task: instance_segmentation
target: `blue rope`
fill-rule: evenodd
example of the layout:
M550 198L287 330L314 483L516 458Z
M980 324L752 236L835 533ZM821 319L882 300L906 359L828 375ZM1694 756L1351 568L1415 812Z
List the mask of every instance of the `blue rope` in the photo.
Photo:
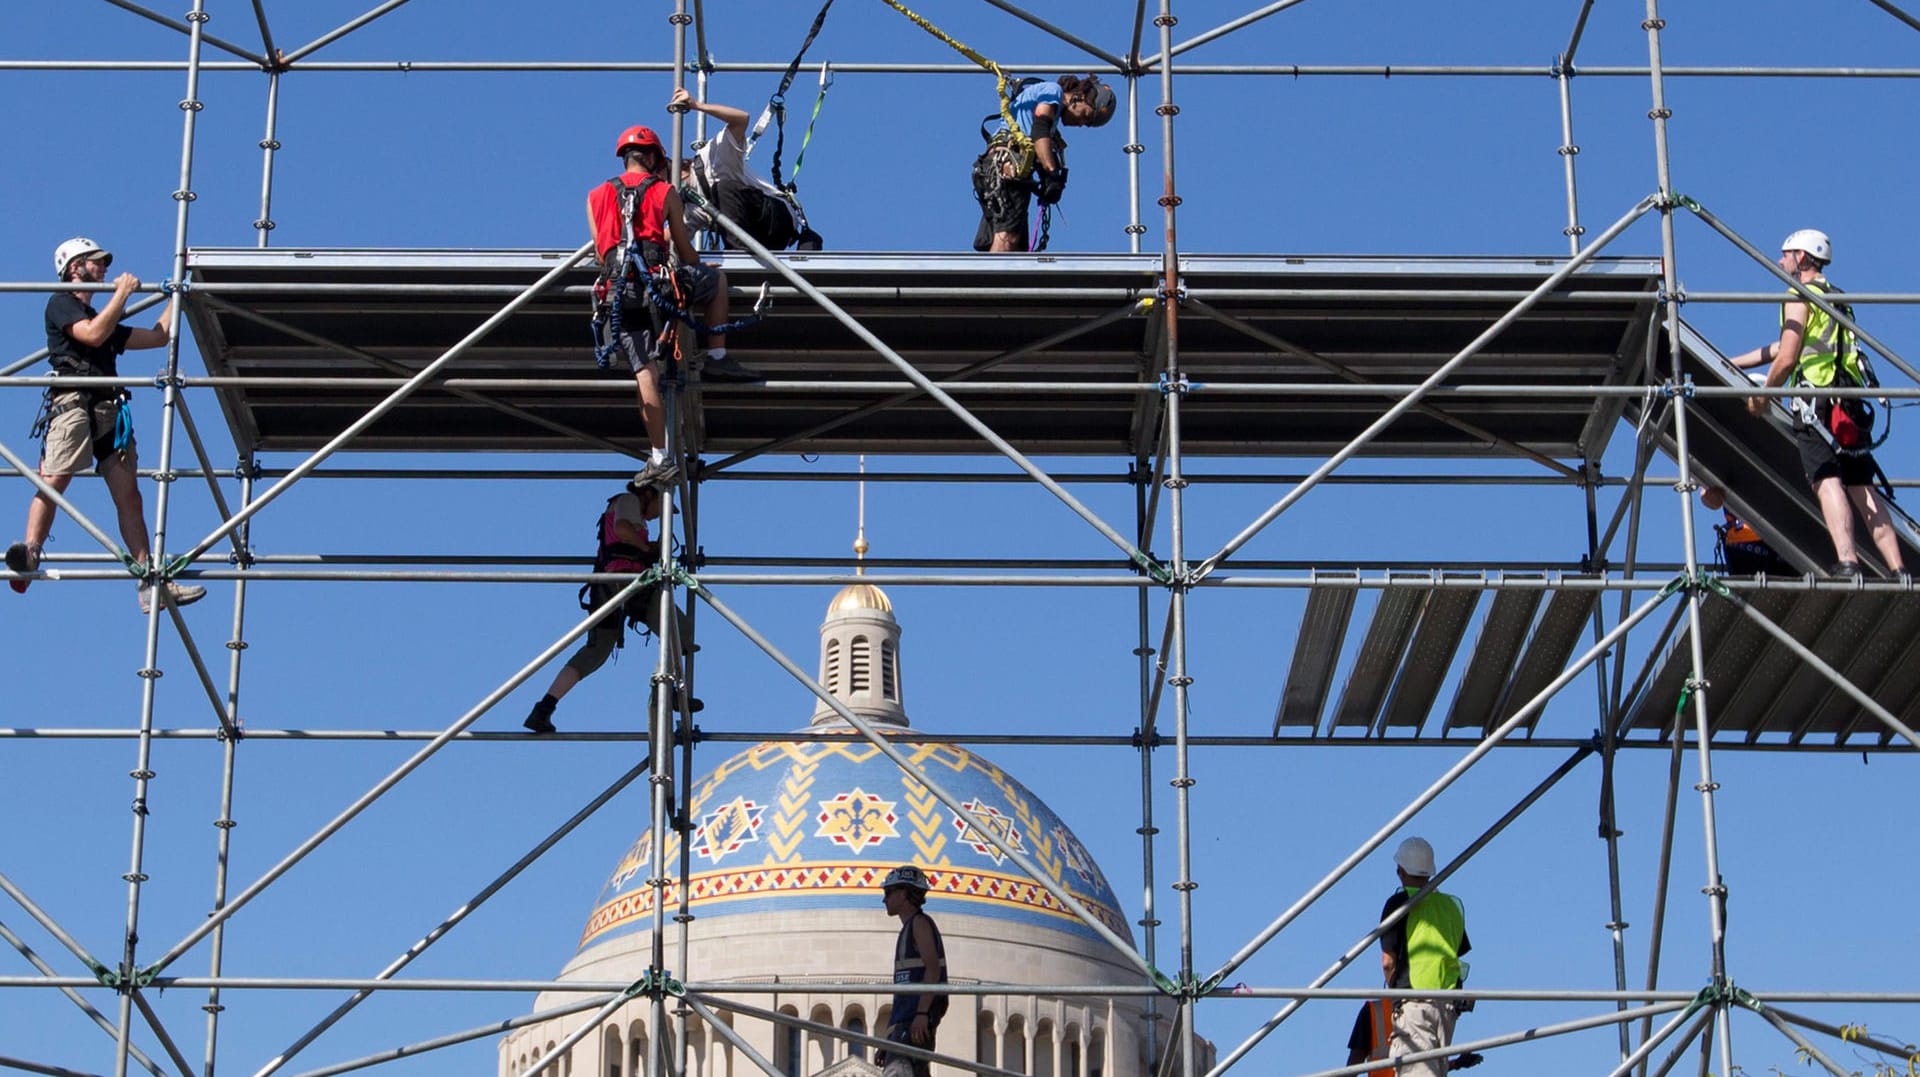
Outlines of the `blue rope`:
M123 396L120 401L116 414L113 449L117 451L124 449L133 437L133 422L132 411L129 400Z

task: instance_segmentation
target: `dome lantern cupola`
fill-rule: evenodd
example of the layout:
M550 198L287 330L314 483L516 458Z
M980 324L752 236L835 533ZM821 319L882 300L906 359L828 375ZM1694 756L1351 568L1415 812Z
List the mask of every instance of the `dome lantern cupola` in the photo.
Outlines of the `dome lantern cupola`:
M901 629L893 614L891 601L881 587L857 582L842 589L830 604L821 631L821 655L818 680L833 696L860 717L879 724L903 727L909 725L903 704L900 648ZM818 701L810 722L816 726L841 722L841 718L823 701Z

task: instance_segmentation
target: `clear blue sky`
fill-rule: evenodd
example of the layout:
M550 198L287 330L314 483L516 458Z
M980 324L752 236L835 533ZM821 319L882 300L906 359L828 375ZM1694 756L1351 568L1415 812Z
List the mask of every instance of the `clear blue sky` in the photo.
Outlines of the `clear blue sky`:
M1177 80L1181 244L1189 252L1562 255L1566 247L1557 91L1545 76L1446 80L1396 77ZM667 75L295 73L282 80L274 245L571 249L582 241L581 195L611 172L610 139L630 122L666 123ZM370 976L632 763L637 746L515 742L454 745L250 906L227 933L227 973L240 976ZM1733 977L1751 989L1911 989L1912 760L1722 753L1716 760ZM242 711L255 729L442 729L573 622L572 587L288 583L254 587L248 598ZM1853 290L1920 291L1906 248L1915 232L1910 80L1670 79L1675 182L1764 249L1803 225L1834 234L1834 280ZM116 268L164 279L174 232L184 73L0 72L10 211L0 218L0 280L46 280L53 246L78 231L115 249ZM1115 591L898 587L910 713L919 728L1126 734L1137 724L1132 599ZM1210 972L1466 749L1195 752L1196 964ZM800 183L831 249L963 250L974 229L966 172L993 89L985 75L839 76ZM1476 987L1611 987L1603 845L1595 838L1597 765L1588 763L1456 878L1472 922ZM134 742L7 739L0 754L0 869L105 960L120 952ZM270 553L581 553L606 483L357 483L315 478L261 515L253 543ZM1574 560L1585 547L1582 497L1569 491L1337 487L1319 490L1248 550L1269 558ZM1564 48L1578 3L1437 4L1315 0L1188 54L1194 63L1539 64ZM128 730L137 724L143 632L129 584L95 582L0 595L2 726ZM665 4L414 2L317 54L317 59L670 59ZM632 792L590 822L411 969L417 976L548 978L570 957L598 885L648 815ZM1912 66L1920 36L1867 2L1716 1L1667 9L1666 61L1676 64ZM876 556L1107 555L1106 543L1037 488L876 485L867 528ZM413 750L414 746L250 741L239 746L232 885L247 884ZM143 964L199 923L212 893L220 750L207 741L156 745L141 920ZM1210 591L1191 603L1195 731L1267 732L1303 599L1296 593ZM1034 748L989 750L1073 824L1138 917L1137 755ZM253 245L265 90L259 73L206 73L193 179L192 244ZM1591 76L1574 81L1582 221L1595 233L1656 187L1647 80ZM844 551L853 536L853 487L723 483L702 496L710 552L821 555ZM185 37L103 3L16 4L0 58L183 59ZM1385 852L1368 861L1234 978L1263 986L1304 984L1365 930L1393 881ZM295 1063L317 1065L526 1012L526 996L394 994L374 999ZM802 690L709 616L701 672L707 731L793 728L813 707ZM1618 764L1630 983L1643 977L1666 758L1637 751ZM1124 129L1075 135L1072 188L1053 238L1059 250L1125 250ZM1496 752L1413 826L1449 856L1558 763L1557 752ZM0 995L0 1054L106 1071L112 1044L52 991ZM337 1002L330 993L229 992L220 1070L250 1073ZM1699 803L1682 799L1663 982L1700 987L1708 972ZM948 63L953 54L875 0L840 0L814 59ZM785 61L814 13L812 3L710 0L709 46L720 61ZM988 5L942 0L924 13L1015 71L1060 71L1075 51ZM651 651L632 647L564 703L564 729L638 729ZM1257 1072L1302 1072L1340 1063L1352 1005L1311 1004L1247 1062ZM725 597L808 667L828 588L777 588ZM1693 290L1770 290L1772 280L1694 221L1680 221L1680 275ZM1608 1029L1495 1053L1480 1073L1605 1072L1616 1040ZM1579 59L1586 66L1646 64L1641 4L1597 4ZM1278 492L1197 486L1188 498L1193 545L1216 549ZM172 632L162 630L159 727L207 728L211 714ZM1115 52L1125 51L1133 7L1047 1L1034 10ZM360 13L362 2L267 3L278 45L298 46ZM1774 332L1770 309L1745 306L1687 312L1726 351L1751 347ZM1460 1027L1465 1039L1597 1011L1593 1006L1484 1005ZM233 585L222 583L186 616L223 685ZM1738 1061L1751 1073L1796 1067L1789 1044L1748 1016L1735 1021ZM1275 1005L1233 1000L1205 1004L1200 1029L1227 1051ZM179 483L169 549L197 540L218 523L203 485ZM191 1060L200 1059L204 993L178 990L155 1001ZM1595 727L1592 683L1584 679L1546 712L1542 733L1583 737ZM0 294L13 360L40 345L41 294ZM491 1039L398 1066L406 1074L490 1072ZM31 390L0 396L0 440L30 459ZM1915 1015L1862 1004L1821 1015L1912 1038ZM1862 314L1897 349L1920 338L1920 315L1883 305ZM721 74L711 96L757 110L775 75ZM251 4L223 2L208 32L257 49ZM1181 3L1177 41L1244 12L1234 3ZM9 902L0 917L67 975L77 964ZM1674 496L1656 492L1646 534L1678 556ZM211 396L192 403L221 466L234 454ZM145 465L159 459L157 393L138 395ZM1155 813L1171 834L1170 751L1155 755ZM1111 521L1131 517L1124 486L1079 491ZM538 687L516 693L479 727L514 730ZM1156 188L1163 154L1153 117L1143 122L1145 187ZM1159 845L1160 916L1173 920L1173 846ZM341 463L463 466L488 459L350 456ZM1651 219L1622 239L1620 254L1659 252ZM1882 454L1892 475L1913 474L1911 434ZM510 458L507 465L610 466L606 458ZM782 458L768 466L845 472L852 461ZM109 519L103 490L83 482L77 500L95 519ZM16 479L0 512L16 529L29 490ZM61 523L56 551L88 550L84 534ZM205 975L204 944L169 971ZM1371 984L1371 955L1335 983ZM150 373L158 353L138 353L122 368ZM0 976L31 971L0 950Z

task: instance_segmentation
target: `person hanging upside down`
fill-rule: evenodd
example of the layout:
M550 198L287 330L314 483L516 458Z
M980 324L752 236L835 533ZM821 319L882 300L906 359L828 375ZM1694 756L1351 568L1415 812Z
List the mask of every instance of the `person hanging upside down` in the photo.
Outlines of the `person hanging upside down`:
M812 230L793 195L755 172L745 161L746 139L750 118L746 112L727 105L698 101L684 88L678 88L668 109L704 112L724 125L700 150L683 160L681 178L683 186L689 186L757 241L773 251L791 246L800 251L817 251L822 248L823 238ZM697 206L687 206L687 226L696 231L716 231L727 249L741 249L739 244Z
M1021 88L1009 109L1015 122L1031 141L1031 152L1024 152L1002 118L988 117L998 125L990 134L982 124L989 145L974 162L972 179L981 215L974 242L976 252L1024 252L1030 249L1028 216L1031 200L1036 197L1043 208L1058 203L1066 187L1065 142L1057 130L1061 126L1101 127L1113 117L1116 102L1113 90L1094 76L1065 75L1053 81L1035 80Z

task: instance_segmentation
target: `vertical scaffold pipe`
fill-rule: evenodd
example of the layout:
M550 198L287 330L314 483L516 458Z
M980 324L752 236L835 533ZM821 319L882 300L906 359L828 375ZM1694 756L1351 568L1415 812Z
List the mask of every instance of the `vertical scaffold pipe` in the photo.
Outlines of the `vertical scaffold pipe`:
M1135 651L1139 665L1140 716L1138 741L1141 813L1139 830L1142 860L1142 952L1149 965L1157 968L1157 934L1154 841L1157 831L1153 824L1152 755L1155 738L1154 709L1155 705L1156 655L1152 642L1150 588L1137 589L1137 643ZM1148 505L1152 469L1144 452L1135 458L1136 546L1151 554L1153 527ZM1158 997L1149 995L1145 1000L1146 1058L1158 1058Z
M1708 719L1701 612L1702 592L1698 586L1689 586L1687 596L1691 702L1696 734L1706 878L1705 888L1711 932L1711 973L1713 985L1723 987L1727 982L1725 958L1725 887L1719 864L1715 792L1712 763L1711 729ZM1672 112L1665 106L1661 32L1665 25L1658 12L1658 0L1646 0L1644 27L1648 43L1653 131L1659 186L1665 320L1668 343L1668 385L1677 387L1682 376L1679 325L1679 285L1673 217L1676 202L1672 186L1667 122ZM1684 559L1689 581L1699 579L1688 426L1688 401L1678 394L1672 401ZM1722 1072L1732 1072L1733 1061L1728 1008L1716 1003L1715 1025Z
M268 74L269 79L265 110L265 132L259 144L263 152L259 217L252 223L257 232L257 246L262 249L269 247L270 232L276 227L271 212L273 172L277 149L281 148L277 136L278 95L280 71L271 69Z
M1555 68L1561 118L1562 144L1557 151L1563 160L1567 206L1567 224L1563 231L1569 245L1569 255L1579 254L1581 236L1586 232L1579 222L1575 159L1580 149L1573 141L1571 96L1572 60L1570 54L1557 58Z
M1184 484L1182 465L1181 389L1185 380L1180 365L1178 323L1180 288L1178 255L1176 162L1172 62L1172 31L1177 22L1169 0L1161 0L1155 23L1159 35L1161 103L1156 110L1161 120L1163 193L1159 200L1163 211L1164 231L1162 282L1159 299L1165 330L1167 394L1165 405L1167 440L1171 577L1169 591L1172 632L1170 682L1174 690L1176 839L1180 929L1180 1013L1172 1026L1179 1032L1180 1075L1194 1077L1197 1071L1193 1052L1196 998L1186 989L1194 983L1193 932L1191 829L1191 777L1188 738L1189 707L1186 644L1186 610L1188 570L1184 552ZM1169 1058L1176 1045L1167 1044Z
M142 679L137 761L132 773L134 784L129 864L126 875L127 905L122 955L118 1039L114 1060L114 1077L126 1077L131 1046L131 1026L137 968L140 904L144 873L146 806L153 772L151 767L160 624L167 580L154 578L163 561L169 505L169 485L166 478L172 471L172 426L178 383L180 314L177 302L168 305L166 315L169 343L167 347L158 471L160 476L154 511L154 525L148 565L140 567L153 582L147 620ZM183 114L179 185L173 195L177 203L171 277L176 283L184 280L196 119L199 110L198 83L203 28L207 18L203 0L196 0L186 18L189 24L186 95L179 104Z
M246 645L244 635L247 583L243 577L235 582L231 640L226 644L230 652L229 675L226 702L226 727L237 732L222 735L223 761L220 812L214 824L217 830L215 875L212 908L217 912L226 902L232 829L235 825L232 815L239 729L243 720L239 704L241 664ZM223 1009L219 987L212 987L204 1008L207 1018L203 1073L215 1074L219 1017ZM224 922L211 933L209 977L217 980L223 974ZM253 496L254 464L251 456L243 456L238 465L242 506ZM241 551L249 550L250 520L234 536ZM236 566L244 573L250 566L250 562L244 555Z

